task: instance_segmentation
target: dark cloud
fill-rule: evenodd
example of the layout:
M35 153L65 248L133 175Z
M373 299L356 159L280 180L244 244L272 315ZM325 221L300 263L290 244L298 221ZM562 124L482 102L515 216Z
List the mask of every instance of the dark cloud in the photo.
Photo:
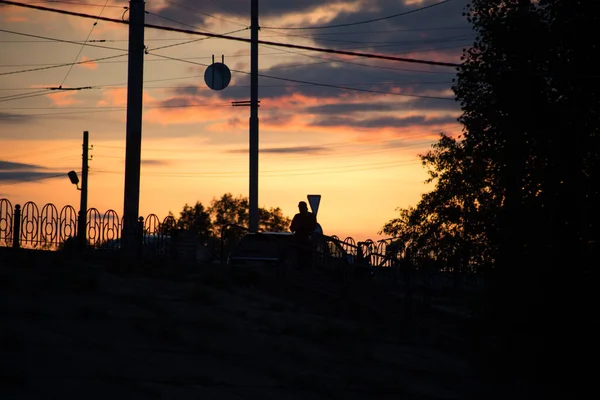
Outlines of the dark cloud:
M404 128L414 126L430 126L447 124L452 123L456 123L456 117L427 118L424 116L399 117L387 116L361 119L341 116L335 116L333 117L320 117L314 120L310 125L315 126L329 127L336 126L348 126L364 128L382 128L386 127L395 128Z
M0 182L31 182L46 179L62 177L64 175L64 178L67 179L67 174L59 174L50 172L26 171L0 171Z
M276 0L261 0L259 6L259 22L261 26L261 39L277 42L297 43L301 40L310 39L322 47L399 55L404 53L427 49L435 49L456 54L462 45L473 43L473 31L463 15L468 0L455 0L417 12L411 12L419 8L440 3L442 0L430 0L417 4L407 5L397 0L371 0L355 11L348 7L342 8L332 20L312 23L309 19L309 13L313 12L317 7L343 5L350 5L355 2L347 0L332 0L325 3L318 0L288 1ZM250 14L250 3L246 0L221 0L200 3L196 0L179 0L175 2L167 2L165 8L153 10L152 4L146 5L151 13L148 18L149 22L182 27L224 24L232 28L243 28L249 26ZM336 28L316 29L272 29L275 28L302 28L341 25L352 24ZM292 16L299 22L294 26L285 25L285 16ZM410 12L411 14L389 18L385 17ZM366 24L360 22L375 20ZM152 15L157 14L163 18Z
M454 72L447 70L439 76L419 71L414 72L400 71L393 69L379 69L368 64L358 66L350 64L342 64L336 67L331 63L314 65L308 64L295 64L295 69L284 68L292 64L281 64L277 68L261 70L259 80L259 97L264 100L298 94L309 97L339 97L342 101L342 96L353 97L380 96L378 92L389 93L398 88L404 93L417 96L421 95L439 97L449 97L446 95L436 96L435 92L447 91L451 86ZM249 74L234 71L235 81L227 88L218 92L209 92L211 97L219 98L225 101L245 100L249 99ZM175 97L162 105L187 105L193 96L207 96L206 85L200 84L196 86L188 85L172 89L172 93ZM421 101L418 97L410 97L410 102ZM451 103L446 100L429 99L433 101ZM390 94L390 97L406 97L398 94Z
M20 163L0 160L0 182L18 182L35 181L63 176L67 179L67 174L58 174L55 172L47 172L45 167L33 164Z
M142 158L141 163L143 166L167 166L171 164L171 162L167 160L147 159L143 159Z
M44 167L33 164L29 164L13 162L0 160L0 171L23 170L31 170L44 169Z
M9 113L5 112L0 112L0 122L4 123L17 124L22 124L31 122L35 117L22 114Z
M318 154L330 151L326 147L312 146L299 146L297 147L289 147L269 148L265 148L259 149L259 153L282 154ZM248 149L237 149L228 151L228 153L242 153L244 154L248 152Z
M395 98L404 99L396 105L368 104L368 99L381 96L367 91L388 92L398 91L416 96L449 97L446 93L451 86L457 70L452 68L421 65L362 58L351 58L330 54L285 49L271 46L260 46L265 55L260 57L259 97L265 107L260 111L262 122L282 123L288 116L271 114L264 116L267 109L278 105L269 101L294 94L315 98L336 98L348 104L310 107L305 111L325 115L366 111L422 110L460 111L459 103L433 98L403 97L397 94L389 94L391 102ZM309 36L320 47L392 55L432 59L432 55L414 51L433 50L444 56L444 61L458 61L463 47L468 47L473 41L474 34L463 13L468 0L456 0L404 16L385 19L375 22L331 29L297 30L271 30L269 26L282 25L284 16L312 12L317 6L350 4L350 1L300 1L260 0L261 29L260 38L276 42L299 43ZM226 90L208 92L203 82L196 86L188 85L172 90L173 98L162 104L166 106L187 106L194 102L191 97L218 99L226 101L247 100L250 96L248 66L238 70L227 61L227 54L225 60L232 70L233 82ZM194 0L180 0L168 3L167 11L187 17L200 13L202 21L216 20L206 15L221 16L229 21L248 23L250 3L246 0L225 0L200 3ZM319 25L335 25L375 19L412 10L437 3L442 0L426 0L419 4L407 5L397 0L371 0L359 10L339 13L333 20ZM358 99L362 101L361 105L350 105ZM199 72L203 73L205 67L198 67ZM290 56L299 61L290 62ZM298 107L304 107L300 98ZM282 17L278 25L276 17ZM280 62L272 65L279 58Z
M398 111L406 108L402 103L382 103L378 102L372 103L363 103L348 103L328 104L317 106L313 106L304 108L304 111L310 114L324 114L331 115L348 114L357 112L390 111Z

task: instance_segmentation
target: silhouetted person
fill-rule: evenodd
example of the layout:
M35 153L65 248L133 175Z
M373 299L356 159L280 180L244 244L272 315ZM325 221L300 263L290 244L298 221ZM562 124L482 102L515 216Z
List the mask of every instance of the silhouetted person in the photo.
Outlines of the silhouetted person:
M294 241L296 245L298 258L299 267L304 268L309 264L311 255L310 242L310 236L318 226L316 217L313 213L309 212L308 207L306 202L302 201L298 203L299 212L293 218L291 224L290 229L294 234Z

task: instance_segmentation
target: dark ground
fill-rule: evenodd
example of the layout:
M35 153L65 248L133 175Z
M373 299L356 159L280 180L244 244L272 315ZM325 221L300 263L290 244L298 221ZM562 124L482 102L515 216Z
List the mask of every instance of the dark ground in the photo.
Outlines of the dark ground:
M150 262L141 265L118 259L95 259L41 252L16 252L0 248L0 399L242 399L509 399L534 398L519 384L493 381L473 348L474 337L468 321L448 313L421 308L417 302L409 308L399 299L382 299L370 309L353 306L352 298L362 298L358 303L365 303L370 295L367 287L360 297L360 284L348 289L345 301L301 289L276 279L259 278L217 265L205 265L187 269Z

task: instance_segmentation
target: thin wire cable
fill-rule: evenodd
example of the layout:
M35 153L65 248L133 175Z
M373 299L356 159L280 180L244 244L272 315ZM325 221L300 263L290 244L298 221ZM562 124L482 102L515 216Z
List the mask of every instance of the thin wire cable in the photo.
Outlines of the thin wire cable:
M60 85L59 84L59 88L63 88L62 87L69 75L78 59L82 52L93 31L96 26L97 26L98 22L97 18L96 20L93 24L84 42L81 46L74 60L74 63L72 63L67 72ZM99 17L101 16L109 0L105 0L104 6L102 8L98 16Z
M336 167L332 167L326 170L321 169L301 170L287 170L283 171L279 170L265 171L261 171L261 176L265 178L273 178L293 176L304 176L323 175L354 172L361 172L374 170L395 168L421 164L421 161L403 161L399 162L391 162L384 165L365 164L365 167L340 166ZM142 172L142 175L167 178L217 178L221 179L230 178L238 178L247 176L247 173L240 171L233 171L229 172L214 172L192 173L162 173ZM103 170L101 169L92 172L102 174L122 174L122 171Z
M0 29L0 32L3 32L23 36L41 39L51 40L57 42L68 43L72 44L81 45L81 42L68 40L64 39L52 38L47 37L38 35L25 33L2 29ZM127 52L127 49L111 47L107 46L91 44L88 43L84 46L106 49ZM0 0L0 3L3 3L3 0ZM97 17L103 20L103 17Z
M454 26L431 28L417 28L397 29L385 30L363 31L357 30L353 31L335 32L322 32L310 33L311 37L320 36L340 36L357 35L374 34L402 32L410 32L433 31L458 30L462 30L466 29L470 30L474 29L470 26L466 26ZM262 28L266 30L268 28Z
M166 45L147 50L148 52L151 51L159 50L178 46L197 42L207 40L213 38L207 37L204 38L196 39L179 43L169 44L171 45ZM224 35L228 35L236 33L250 29L251 28L243 28L241 29L235 30L230 32L224 33Z
M325 29L354 26L371 23L399 17L404 16L425 10L445 4L450 2L454 0L444 0L440 2L412 10L383 17L351 23L340 24L311 27L273 27L260 27L265 29L288 30L304 30L321 29Z
M179 4L173 1L168 0L164 0L168 3L186 10L195 12L202 15L221 20L234 24L241 26L249 27L249 24L245 24L219 17L206 13L205 13L193 8ZM216 2L214 3L226 11L228 11L223 8Z
M400 96L431 99L451 101L455 101L454 98L408 94L389 92L357 88L336 85L330 84L313 82L295 79L278 77L262 74L258 74L259 77L267 78L277 80L286 81L316 86L334 88L336 89L349 90L377 94L393 95ZM152 55L178 61L204 66L208 66L209 65L194 62L156 54L151 52ZM245 74L249 74L251 72L232 69L231 71Z
M56 68L65 67L75 65L90 63L105 60L117 58L126 56L128 54L121 54L119 55L111 56L94 59L80 61L80 62L61 64L52 65L44 67L41 67L30 69L14 71L4 72L0 73L0 76L31 72L51 69Z
M465 35L452 36L448 37L423 40L413 40L391 41L378 41L372 42L351 40L333 39L318 39L321 41L341 43L358 44L364 45L365 48L376 47L381 47L372 45L381 45L392 46L401 44L404 45L418 44L441 43L449 42L467 39L474 39L473 34L463 34ZM315 40L312 36L285 33L281 32L272 37L288 37Z
M145 12L150 15L163 19L167 21L173 22L178 24L196 29L198 29L196 26L178 21L170 18L166 17L160 15L146 10ZM216 34L216 32L208 31L210 30L204 30L209 33Z
M421 73L438 74L457 75L453 72L448 72L432 71L411 69L391 67L367 64L359 63L338 58L335 59L318 56L310 54L307 52L300 52L284 49L283 48L282 52L299 55L310 58L321 60L324 60L321 62L305 64L298 64L294 66L309 65L314 65L330 63L334 62L339 63L364 67L388 70L396 71ZM269 48L274 48L271 46L263 45L260 47ZM275 69L284 68L284 66L280 67L272 67L269 69ZM360 59L360 57L355 57L354 59Z
M42 90L33 91L28 93L24 93L6 96L0 97L0 101L6 101L14 99L19 99L17 98L23 97L25 98L34 95L42 93L48 93L51 91L48 89L40 89Z
M335 49L318 48L309 46L304 46L266 41L258 40L259 44L264 44L304 50L318 51L328 53L339 54L369 58L382 59L386 60L420 64L440 66L457 68L461 65L456 63L441 62L426 60L403 58L391 56L374 54L335 50ZM207 36L229 40L238 41L246 43L251 43L250 39L215 34L161 26L149 24L145 24L146 28L197 35ZM33 9L86 18L98 18L95 16L87 14L55 9L46 7L35 6L18 2L6 0L0 0L0 4L6 4ZM120 20L111 18L101 17L100 20L122 24L128 24L128 21Z
M39 1L30 2L30 4L36 4L53 3L57 3L73 5L82 6L96 7L109 8L118 8L122 9L123 7L124 6L110 5L93 4L78 2L71 2L60 0L37 0Z

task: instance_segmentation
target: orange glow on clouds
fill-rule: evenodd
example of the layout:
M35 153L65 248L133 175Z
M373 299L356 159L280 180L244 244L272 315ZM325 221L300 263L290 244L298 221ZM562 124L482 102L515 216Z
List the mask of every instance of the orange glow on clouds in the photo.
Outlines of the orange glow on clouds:
M52 100L53 105L60 106L67 106L76 104L80 102L75 98L79 92L73 91L56 91L45 96Z
M87 61L89 62L87 62L77 65L85 69L91 70L95 70L99 67L98 66L97 62L93 61L89 61L87 60L90 60L90 58L83 56L80 61Z
M102 95L103 99L97 102L97 106L110 107L127 106L127 88L115 88L113 89L104 89ZM150 104L156 101L156 99L146 92L144 92L143 97L143 104Z

